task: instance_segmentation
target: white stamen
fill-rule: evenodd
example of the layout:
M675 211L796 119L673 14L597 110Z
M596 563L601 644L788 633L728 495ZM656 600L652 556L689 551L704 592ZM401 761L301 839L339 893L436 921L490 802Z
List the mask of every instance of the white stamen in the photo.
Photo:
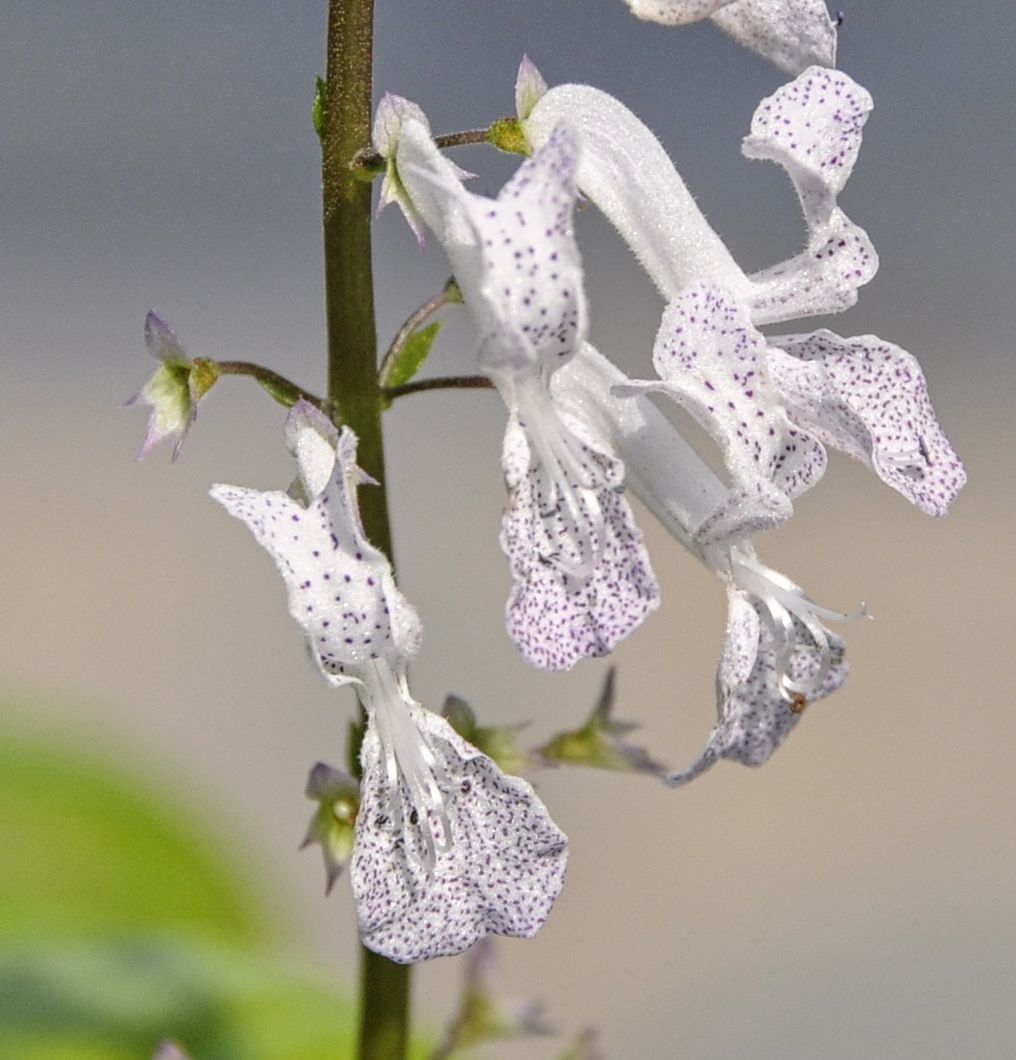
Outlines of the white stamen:
M731 577L735 585L752 595L764 606L773 624L783 633L777 639L781 645L775 660L781 694L791 701L798 695L811 696L821 687L831 667L832 657L827 632L819 620L838 621L854 621L871 616L863 603L858 611L848 614L819 606L782 574L765 566L738 548L731 552ZM794 626L795 619L804 626L818 654L819 662L816 672L803 682L791 677L791 665L794 655L802 646L797 638Z
M433 872L438 854L445 853L452 847L452 832L448 813L441 787L448 784L445 768L410 714L410 701L401 689L389 664L378 659L364 668L362 689L385 759L390 813L396 833L406 831L400 788L404 783L417 818L410 826L418 826L425 846L425 853L421 864L428 874ZM407 856L418 860L413 844L405 843Z
M604 547L604 517L595 490L605 485L602 474L582 450L580 442L563 423L544 385L518 386L516 393L520 422L550 482L551 490L546 502L555 505L550 511L538 513L544 518L560 517L564 524L564 538L574 545L577 556L573 558L557 553L545 558L568 576L582 580L589 577L599 561Z

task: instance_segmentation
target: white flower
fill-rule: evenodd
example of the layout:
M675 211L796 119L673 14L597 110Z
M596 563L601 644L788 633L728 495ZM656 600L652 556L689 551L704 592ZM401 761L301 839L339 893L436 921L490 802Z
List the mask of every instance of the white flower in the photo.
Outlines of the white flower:
M153 310L147 314L144 328L146 347L151 356L162 363L146 384L127 401L126 405L147 404L152 408L144 441L137 457L142 460L157 444L168 438L176 439L171 458L173 462L177 460L187 433L196 418L198 404L219 378L219 368L213 361L192 360L182 347L173 331Z
M245 524L275 560L287 588L290 612L301 627L321 671L333 685L354 684L369 722L361 750L362 782L350 871L363 943L395 961L411 962L460 952L489 932L530 937L541 926L562 886L567 843L526 781L503 774L490 759L460 738L443 718L422 708L409 694L405 666L418 649L421 631L418 616L396 587L388 560L363 535L356 498L357 485L370 481L355 465L356 436L346 427L339 433L315 407L299 401L287 419L287 442L298 463L298 476L288 493L215 485L211 495Z
M497 385L510 411L502 461L510 498L500 538L513 572L513 588L507 609L508 630L529 662L547 669L567 669L582 657L606 654L658 605L658 590L643 544L622 491L624 467L580 419L561 416L548 389L549 379L576 353L586 332L586 308L581 265L572 230L577 145L568 124L560 124L534 158L524 163L495 200L468 193L434 144L425 125L407 119L398 134L397 164L400 180L415 209L442 242L480 335L479 366ZM520 91L521 108L539 89Z
M826 629L821 620L847 621L868 614L863 608L853 616L834 612L815 604L795 583L758 562L750 545L742 544L726 552L727 568L719 571L728 581L728 619L725 643L716 678L718 719L699 758L688 768L664 778L670 786L679 786L702 774L721 757L757 767L767 761L800 719L807 706L837 690L848 675L844 641Z
M747 156L778 161L794 183L809 231L806 250L792 259L747 277L699 212L660 144L633 114L612 98L585 85L552 88L536 103L524 128L536 146L560 113L567 112L582 134L583 152L577 183L623 234L668 302L654 348L654 364L662 380L632 384L619 394L659 389L682 403L720 443L738 495L761 498L790 517L793 498L819 480L826 464L824 442L868 463L886 482L927 513L943 515L965 481L964 469L937 424L920 367L909 353L874 336L843 338L828 331L771 340L755 330L759 325L844 309L856 302L858 288L873 277L878 261L867 235L844 215L836 203L857 158L863 126L872 106L869 94L840 72L813 67L758 106L743 150ZM723 512L717 512L714 529L722 532Z
M847 620L865 615L865 610L849 616L818 606L793 582L758 562L749 536L778 524L786 515L765 489L755 492L727 488L658 409L643 396L621 397L632 391L624 374L586 343L580 355L555 377L553 389L563 408L578 407L610 437L626 462L629 487L681 543L728 585L728 624L725 644L717 674L717 723L699 759L688 769L665 778L673 787L688 782L724 756L747 765L760 765L781 745L807 705L831 693L844 681L847 671L843 641L825 628L822 620Z
M812 64L835 66L836 48L836 23L831 20L824 0L625 0L633 13L640 18L668 25L681 25L709 18L738 42L768 59L786 71L795 73Z

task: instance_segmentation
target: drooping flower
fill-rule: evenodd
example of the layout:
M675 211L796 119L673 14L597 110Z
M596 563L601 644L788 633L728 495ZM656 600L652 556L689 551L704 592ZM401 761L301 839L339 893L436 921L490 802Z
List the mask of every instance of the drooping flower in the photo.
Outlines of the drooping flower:
M665 777L669 786L680 786L699 776L722 757L750 766L759 766L769 759L800 719L807 706L837 690L848 675L844 641L824 627L821 620L847 621L868 613L863 609L854 615L835 613L814 603L795 583L758 562L750 545L738 545L725 554L729 566L722 573L728 580L728 619L725 643L716 678L718 719L699 758L686 769Z
M489 932L530 937L543 924L563 882L567 843L526 781L506 775L486 756L460 738L443 718L421 707L409 694L405 667L420 645L420 620L396 586L388 560L364 536L357 503L356 486L369 480L355 464L356 437L347 427L338 433L324 415L306 402L296 404L287 421L287 442L298 463L298 476L288 493L215 485L211 495L246 525L275 561L287 587L290 612L303 630L312 654L331 685L353 684L368 718L360 756L362 777L350 871L363 943L393 960L406 963L460 952Z
M739 43L761 55L788 72L796 73L810 65L836 66L836 23L830 18L824 0L626 0L633 13L639 18L669 25L682 25L709 18Z
M585 86L559 86L542 95L524 126L532 144L538 145L560 112L567 112L583 136L583 154L577 177L580 187L620 230L668 302L656 341L653 361L662 380L632 385L625 393L661 389L687 407L722 445L735 486L743 497L757 497L790 515L792 499L820 479L826 460L822 443L831 444L868 464L890 485L927 513L943 515L965 481L962 466L937 424L922 373L912 355L871 335L844 339L828 331L771 340L755 330L758 325L845 309L856 301L858 288L873 277L878 261L867 235L844 215L836 203L857 158L863 126L872 105L868 93L838 71L812 68L759 104L743 149L749 157L776 160L793 180L809 231L807 249L787 261L750 276L744 274L702 216L657 140L634 115L611 97ZM723 513L717 513L715 527L723 527Z
M180 344L174 332L153 310L148 312L145 323L145 343L150 355L162 363L146 384L127 401L126 405L147 404L152 409L145 438L137 457L142 460L157 444L168 438L176 438L171 458L173 462L177 461L185 436L196 418L198 404L216 382L220 373L215 362L202 359L192 360Z
M529 662L547 669L567 669L582 657L606 654L658 606L658 589L642 540L622 491L624 467L586 424L558 413L548 388L550 378L580 348L587 326L581 264L572 230L578 147L566 122L553 132L536 156L522 165L495 200L468 193L421 123L408 117L398 133L396 159L401 184L422 220L435 232L450 258L460 288L480 334L479 366L497 386L510 411L502 458L509 498L500 540L513 572L513 587L506 611L509 632ZM523 110L538 89L519 91Z
M726 584L729 604L726 640L717 675L718 721L699 759L689 769L664 777L673 787L688 782L723 757L749 765L761 765L783 742L807 705L837 689L847 673L843 641L825 628L822 620L849 620L866 614L846 615L818 606L797 585L757 560L750 535L777 525L786 517L780 505L763 487L757 492L728 488L688 444L675 426L607 359L586 343L580 354L554 378L555 397L564 408L578 407L611 438L627 469L627 485L671 533Z

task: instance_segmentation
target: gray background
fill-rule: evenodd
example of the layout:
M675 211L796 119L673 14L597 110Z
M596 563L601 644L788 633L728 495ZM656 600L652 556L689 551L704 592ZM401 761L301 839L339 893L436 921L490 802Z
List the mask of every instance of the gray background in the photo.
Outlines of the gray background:
M815 709L764 771L723 764L687 790L669 793L648 780L564 769L538 778L542 794L573 841L567 889L539 938L502 946L508 990L542 995L562 1028L596 1023L609 1057L1004 1057L1016 1049L1013 798L1013 456L1014 16L1011 3L844 3L839 64L873 93L877 105L842 206L873 237L883 268L836 330L881 334L920 355L945 429L966 461L971 481L948 520L932 522L845 458L801 501L793 524L759 543L764 557L828 605L848 609L867 599L878 620L847 629L853 672L847 688ZM315 759L339 760L352 698L328 692L307 663L270 561L205 495L213 480L278 488L292 472L280 438L283 413L251 384L225 382L208 401L176 467L164 449L135 465L145 414L118 408L152 371L140 334L146 309L157 305L195 355L258 358L313 388L323 382L318 155L309 115L314 74L323 72L324 4L7 2L0 13L0 486L4 503L0 685L27 703L17 722L116 750L127 766L188 797L273 889L286 950L352 983L355 928L346 884L325 903L317 855L294 853L308 817L303 778ZM589 81L625 100L660 135L708 215L746 268L760 267L798 250L802 231L790 185L779 169L739 157L753 108L784 76L707 25L674 31L637 23L618 0L488 3L382 2L378 3L376 85L420 101L438 132L479 125L511 110L515 66L527 51L550 82ZM505 413L494 394L426 395L401 403L388 415L388 450L401 583L427 623L413 689L431 707L455 690L489 720L531 719L533 740L578 722L593 699L607 663L586 663L565 677L529 672L502 633L507 571L496 541L503 496L497 461ZM713 718L713 674L724 627L723 589L642 516L666 599L660 613L618 653L622 715L642 719L651 750L678 766L695 756ZM594 341L644 376L661 305L611 229L587 210L578 225L587 267ZM420 252L394 209L376 224L380 341L448 274L437 247ZM458 961L420 969L417 1015L438 1025L458 985ZM450 322L427 371L469 370L472 336L462 313ZM457 156L492 193L515 163L473 148Z

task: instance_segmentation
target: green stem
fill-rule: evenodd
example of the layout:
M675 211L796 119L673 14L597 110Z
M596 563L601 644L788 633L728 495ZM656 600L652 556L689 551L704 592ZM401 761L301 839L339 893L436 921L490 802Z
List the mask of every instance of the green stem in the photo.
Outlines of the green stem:
M328 397L335 402L343 421L359 435L358 464L380 484L360 492L360 508L364 531L373 544L393 557L385 488L381 419L381 397L377 384L377 355L373 295L371 243L371 186L356 178L350 164L358 151L369 143L371 117L373 0L329 0L326 87L322 143L322 159L325 287L328 343ZM361 947L361 974L359 1060L403 1060L408 1049L409 970Z
M489 142L490 129L483 128L438 135L434 137L434 143L440 150L462 146L481 144ZM368 145L360 150L354 158L352 164L354 170L361 175L361 179L370 179L384 171L385 160Z
M255 379L269 394L283 405L290 407L300 400L305 400L322 411L327 411L328 402L304 389L278 373L252 362L231 360L213 362L222 375L246 376Z

